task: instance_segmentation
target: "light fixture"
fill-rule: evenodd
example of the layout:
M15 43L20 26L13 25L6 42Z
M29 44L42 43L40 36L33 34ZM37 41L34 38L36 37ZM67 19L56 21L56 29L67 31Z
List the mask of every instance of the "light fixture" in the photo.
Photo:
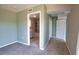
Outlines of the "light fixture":
M36 15L33 15L34 18L36 18Z

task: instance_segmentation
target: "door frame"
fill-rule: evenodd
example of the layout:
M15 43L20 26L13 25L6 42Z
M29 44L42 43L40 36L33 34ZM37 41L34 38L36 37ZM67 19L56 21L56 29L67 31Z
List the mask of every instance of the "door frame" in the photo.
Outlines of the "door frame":
M42 33L41 28L41 11L37 11L29 13L27 15L27 30L28 34L27 32L28 38L27 37L28 41L28 45L30 45L30 31L29 24L30 24L29 20L29 16L32 14L40 13L38 14L40 14L39 25L39 47L42 51L41 45L42 47L41 41L42 43L41 35L41 31Z

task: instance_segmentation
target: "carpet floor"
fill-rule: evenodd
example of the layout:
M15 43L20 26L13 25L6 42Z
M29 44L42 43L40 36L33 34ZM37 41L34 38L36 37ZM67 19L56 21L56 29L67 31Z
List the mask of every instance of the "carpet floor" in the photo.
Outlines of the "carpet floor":
M11 45L5 46L7 47L0 48L0 55L69 55L70 54L67 48L65 43L61 41L53 39L52 38L49 42L49 43L46 49L45 50L41 50L37 47L30 45L32 46L27 46L19 43L15 43Z

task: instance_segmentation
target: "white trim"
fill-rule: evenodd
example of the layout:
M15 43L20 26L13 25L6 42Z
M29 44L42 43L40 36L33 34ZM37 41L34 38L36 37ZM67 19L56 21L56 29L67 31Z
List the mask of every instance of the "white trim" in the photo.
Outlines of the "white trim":
M40 50L44 50L44 48L40 48Z
M70 54L71 55L72 55L69 48L68 49L67 41L66 43L66 47L67 47Z
M28 45L28 44L21 42L17 41L19 42L16 42L24 45Z
M59 38L51 36L53 37L50 38L57 40L55 39L60 39L61 41L66 42L66 40Z
M48 40L47 44L43 47L39 48L42 50L46 50L45 49L48 45L50 40Z
M2 48L9 45L16 43L17 43L17 41L13 41L15 42L12 42L8 44L2 45L4 46L0 46L0 48Z
M28 27L27 25L28 29L28 45L30 45L30 35L29 22L29 15L33 14L40 13L40 16L39 25L40 23L39 28L40 26L39 35L39 47L42 51L44 49L40 47L42 47L41 41L42 43L42 41L41 37L42 39L41 35L41 31L42 33L41 28L41 11L37 11L27 14L27 18L28 22L27 21Z
M48 38L50 39L49 40L52 38L57 38L53 36L52 36Z
M30 32L29 27L29 15L27 13L27 28L28 26L27 31L28 36L27 37L28 41L28 45L30 45L30 38L29 34L30 36L29 30Z

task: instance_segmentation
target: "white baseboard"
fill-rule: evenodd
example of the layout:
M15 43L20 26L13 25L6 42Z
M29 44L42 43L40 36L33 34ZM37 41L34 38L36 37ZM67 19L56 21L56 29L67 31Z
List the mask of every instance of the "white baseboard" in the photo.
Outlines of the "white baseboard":
M4 47L15 43L19 43L24 45L28 45L29 46L28 44L21 42L17 41L13 41L15 42L12 42L8 44L1 46L0 47L1 48L3 48ZM46 47L40 47L41 50L43 50L47 47L48 43L44 46Z
M41 50L45 50L48 45L49 41L48 39L48 43L43 47L42 48L40 47Z
M16 43L18 41L13 41L15 42L12 42L8 44L1 46L0 47L1 48L2 48L9 45Z
M24 45L28 45L29 46L28 44L21 42L17 41L13 41L15 42L12 42L8 44L1 46L0 47L1 48L2 48L9 45L16 43L19 43Z
M51 36L50 38L49 36L49 40L52 38L57 38L55 36Z
M71 55L70 49L68 47L66 42L66 45L69 51L70 55Z
M18 41L18 43L25 45L26 45L30 46L28 44L21 42Z
M45 49L46 49L48 45L49 41L49 39L44 48Z
M40 48L40 50L44 50L44 48Z
M43 48L41 44L39 47L40 50L44 50L44 46Z

